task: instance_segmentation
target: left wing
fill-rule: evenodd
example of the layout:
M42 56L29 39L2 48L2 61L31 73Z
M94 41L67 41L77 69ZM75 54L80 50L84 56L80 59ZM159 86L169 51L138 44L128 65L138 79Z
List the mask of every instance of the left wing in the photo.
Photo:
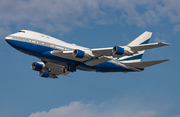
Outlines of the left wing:
M103 48L91 49L92 53L95 54L99 55L112 56L112 55L116 57L125 56L129 56L134 54L138 51L146 50L155 48L165 46L170 45L170 44L162 42L158 42L160 43L155 43L145 44L139 45L123 46L116 46L108 48Z
M170 44L165 43L161 42L159 43L152 43L148 44L134 45L121 46L117 46L106 48L89 49L81 50L76 49L72 51L59 51L55 50L50 52L51 54L59 57L76 61L83 62L87 65L89 66L93 66L110 60L112 59L105 56L111 56L115 58L117 57L126 56L131 56L135 54L138 54L140 51L155 48L170 45ZM92 61L89 61L90 60Z
M170 45L170 44L162 42L158 42L160 43L155 43L145 44L134 46L129 46L133 52L138 51L150 49L164 46Z
M101 55L111 56L112 54L113 47L108 47L110 48L103 48L91 49L92 53L96 56L103 56Z

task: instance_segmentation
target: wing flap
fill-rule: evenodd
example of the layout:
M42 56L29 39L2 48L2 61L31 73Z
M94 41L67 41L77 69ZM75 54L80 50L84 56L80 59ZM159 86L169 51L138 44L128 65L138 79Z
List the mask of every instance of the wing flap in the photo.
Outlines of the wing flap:
M103 63L112 59L105 57L100 57L97 59L92 60L84 63L89 66L93 66L98 64Z
M164 59L166 60L162 60L148 61L139 62L129 63L122 63L128 67L137 68L143 68L151 66L164 62L169 61L168 59Z
M55 75L65 75L65 76L70 73L69 71L65 70L65 67L61 65L56 64L51 62L44 61L42 60L44 63L46 67L49 71Z
M111 56L112 55L112 51L113 47L108 47L110 48L103 48L91 49L92 53L96 56L103 56L101 55Z

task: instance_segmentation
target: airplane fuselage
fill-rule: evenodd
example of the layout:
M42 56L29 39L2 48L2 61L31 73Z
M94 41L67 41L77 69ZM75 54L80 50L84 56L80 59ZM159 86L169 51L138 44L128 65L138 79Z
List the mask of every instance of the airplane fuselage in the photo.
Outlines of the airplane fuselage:
M87 65L82 62L78 62L78 61L61 57L57 56L51 54L52 51L72 51L76 49L83 50L90 50L89 48L81 47L83 46L78 46L74 44L70 44L60 40L47 35L31 31L26 30L22 30L14 34L12 34L6 37L6 41L13 47L18 50L24 53L29 55L34 56L42 60L42 61L46 61L54 63L62 66L67 67L71 65L78 64L76 67L78 70L90 71L103 72L126 72L135 71L126 67L120 62L115 59L102 63L98 64L99 65L89 66Z

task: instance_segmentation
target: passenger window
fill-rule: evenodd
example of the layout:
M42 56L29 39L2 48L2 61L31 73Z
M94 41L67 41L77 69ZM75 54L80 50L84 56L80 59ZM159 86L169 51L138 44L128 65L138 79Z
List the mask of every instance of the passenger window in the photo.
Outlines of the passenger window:
M26 32L24 31L18 31L24 33Z

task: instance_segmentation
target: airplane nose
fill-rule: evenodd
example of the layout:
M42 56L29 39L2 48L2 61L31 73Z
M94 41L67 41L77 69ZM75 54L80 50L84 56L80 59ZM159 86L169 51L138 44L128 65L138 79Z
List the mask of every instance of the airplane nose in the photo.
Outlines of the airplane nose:
M10 45L12 46L13 40L12 42L12 37L8 36L6 38L5 36L5 41Z
M7 42L8 37L5 37L5 41Z
M9 37L5 37L5 40L8 44L9 42L10 37L9 39Z

